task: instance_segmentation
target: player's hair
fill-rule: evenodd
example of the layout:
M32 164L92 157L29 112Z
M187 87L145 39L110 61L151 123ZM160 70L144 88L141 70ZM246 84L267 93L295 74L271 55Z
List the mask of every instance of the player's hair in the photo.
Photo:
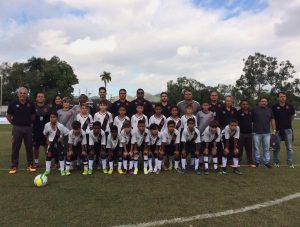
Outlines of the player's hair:
M88 96L84 94L80 94L79 98L84 98L88 99Z
M192 90L188 88L186 88L185 90L184 88L183 94L185 94L187 92L191 92L192 94Z
M97 121L96 120L93 124L93 128L96 127L102 128L101 127L101 122Z
M218 95L218 91L216 90L211 90L210 92L210 96L212 93L217 93Z
M168 120L167 126L173 125L174 127L176 125L175 121L171 120L169 122Z
M193 108L193 105L191 104L187 104L185 107L185 109L189 108Z
M142 88L138 88L140 89L137 89L137 94L139 92L143 92L144 94L144 90Z
M174 108L175 109L178 111L178 109L179 111L178 106L172 106L171 108L171 112Z
M62 100L63 104L65 102L71 103L71 99L68 97L64 97Z
M141 103L137 103L136 108L140 106L144 108L144 105Z
M119 94L121 92L123 92L127 93L126 89L123 88L119 90Z
M231 95L227 95L226 94L225 99L228 98L232 98L232 96Z
M158 125L154 123L152 124L151 124L149 128L150 130L154 130L158 129Z
M162 108L162 104L158 103L156 103L155 106L155 108L159 107Z
M105 100L101 100L99 103L99 105L103 105L107 106L107 102Z
M99 93L102 89L103 90L106 92L107 91L105 87L99 87Z
M195 119L193 118L189 118L187 121L187 123L191 123L191 122L195 124Z
M243 102L247 102L248 104L248 100L246 99L242 99L240 102L240 106Z
M53 115L57 117L58 117L58 113L55 111L51 111L49 116Z
M145 124L145 121L143 120L139 120L138 123L138 125L143 124Z
M229 124L234 123L238 124L238 123L237 119L233 118L231 120L230 118Z
M208 100L204 100L203 102L202 100L202 105L205 104L209 104L209 101Z
M72 129L76 130L81 128L81 123L80 122L75 120L75 121L72 122Z
M264 96L263 96L261 97L260 97L258 101L260 102L263 98L264 99L268 101L270 100L266 97Z
M117 131L118 133L118 127L116 125L112 125L114 126L111 126L111 133L113 131Z
M125 107L121 105L122 106L119 106L118 110L119 112L121 108L125 109L126 112L126 108Z
M209 123L209 127L214 128L220 127L219 126L219 125L218 121L214 120Z
M164 95L168 95L167 92L161 92L160 96Z
M282 94L286 96L287 95L286 92L282 91L280 91L277 93L277 97L279 97L280 94Z
M38 94L43 94L45 97L45 93L41 91L37 91L39 92L36 92L36 98Z
M84 107L89 108L89 105L86 103L81 103L80 106L80 108Z
M125 128L130 127L131 127L131 122L129 120L125 120L123 124L123 128L127 127Z

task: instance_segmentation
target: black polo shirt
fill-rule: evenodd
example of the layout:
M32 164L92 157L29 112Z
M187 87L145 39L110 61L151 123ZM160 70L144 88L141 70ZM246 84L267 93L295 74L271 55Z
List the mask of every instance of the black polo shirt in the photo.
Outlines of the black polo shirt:
M129 108L129 104L130 102L126 100L122 102L123 101L119 100L115 102L114 102L111 107L111 112L114 116L118 116L119 115L118 111L121 106L125 107L126 111L126 115L128 115Z
M168 103L164 106L161 102L162 108L162 114L167 118L171 116L171 111L172 105L169 103Z
M238 124L240 128L240 132L243 133L252 133L253 129L252 130L253 115L252 111L244 112L244 111L240 109L241 110L237 111L237 116Z
M294 114L295 116L295 110L293 106L289 104L286 103L284 106L280 106L279 102L272 107L272 109L276 124L276 129L279 130L287 129L291 129L292 127L291 119Z
M213 111L214 117L215 118L213 119L218 120L218 117L219 111L222 107L222 104L219 102L218 102L215 104L210 103L209 105L209 109L212 113Z
M229 110L226 110L228 109L224 106L220 108L217 117L218 115L218 119L221 130L222 129L223 129L229 124L230 120L234 118L235 120L236 118L237 111L236 108L232 107L231 106Z
M273 111L268 107L263 107L257 106L252 110L253 114L253 132L259 134L265 134L270 133L270 123L273 118L274 118Z
M49 122L50 120L51 107L47 104L43 105L44 106L39 106L36 104L34 104L35 110L35 119L33 122L33 132L39 132L39 133L43 132L43 131L45 124Z
M154 110L153 109L152 103L149 101L145 99L140 99L142 100L136 99L131 102L130 101L129 108L129 115L130 117L136 113L136 107L140 102L144 107L144 113L149 119L153 114Z
M31 102L27 101L23 104L18 101L20 100L16 100L16 101L11 102L8 107L7 114L11 115L12 117L12 125L19 126L30 126L32 123L32 115L36 114L35 113L35 109L34 106Z

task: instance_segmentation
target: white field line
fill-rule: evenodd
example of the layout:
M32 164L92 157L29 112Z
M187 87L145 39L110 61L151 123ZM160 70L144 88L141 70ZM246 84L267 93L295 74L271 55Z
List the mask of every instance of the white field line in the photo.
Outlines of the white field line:
M276 205L295 199L300 198L300 192L294 194L292 194L282 198L269 201L261 203L243 207L238 209L221 211L222 212L213 213L201 214L189 217L176 218L165 220L156 221L144 223L132 224L116 226L119 227L143 227L156 226L160 226L170 224L182 223L212 218L214 218L231 215L250 211L268 207Z

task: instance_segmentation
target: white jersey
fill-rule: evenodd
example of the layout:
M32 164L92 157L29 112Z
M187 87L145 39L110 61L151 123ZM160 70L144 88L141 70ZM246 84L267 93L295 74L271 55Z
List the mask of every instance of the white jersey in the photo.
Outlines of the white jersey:
M193 115L189 117L188 117L185 115L184 114L181 118L181 122L184 130L185 129L187 128L187 123L188 119L193 118L194 118L196 127L198 124L197 123L197 119L195 115Z
M81 123L81 127L83 131L84 131L88 134L91 131L93 120L92 116L90 114L86 116L84 116L79 113L79 114L76 115L76 120L80 122Z
M221 132L220 128L217 128L217 132L215 133L211 133L210 127L208 125L204 131L202 135L202 141L207 142L205 143L216 142L220 142L221 140Z
M113 121L112 114L109 112L107 112L103 113L99 111L100 112L97 112L94 116L94 122L99 121L101 124L101 129L105 131L106 132L110 132L110 124L114 122ZM105 121L105 126L104 124Z
M54 142L58 142L58 138L59 139L67 135L68 135L69 131L64 125L58 122L57 122L55 126L52 126L50 122L48 122L44 127L43 134L48 137L49 142L53 142L53 141L56 136L57 140Z
M182 134L181 141L184 142L191 142L191 141L196 143L200 143L201 141L200 137L200 133L198 129L197 128L193 128L195 129L191 132L188 128L186 129L184 129Z
M180 142L180 135L179 131L175 129L173 133L171 134L169 133L167 129L162 133L162 143L165 143L166 145L170 145L171 143L175 145L175 144L179 144Z
M130 118L126 116L122 119L118 116L117 115L114 119L113 124L114 125L118 127L118 133L120 133L122 129L123 125L126 120L129 121L130 121Z
M92 130L89 134L89 145L92 146L96 144L96 143L100 144L101 142L101 145L106 145L106 138L105 133L102 129L97 137Z
M132 135L131 131L129 134L126 133L124 129L123 129L120 134L121 136L121 142L122 144L126 144L127 145L131 143Z
M107 142L106 147L107 149L111 149L113 150L117 148L118 146L121 147L122 147L121 138L121 136L119 135L115 138L117 139L113 139L113 138L111 134L112 133L110 133L107 138Z
M151 124L155 124L158 125L159 129L160 132L165 130L166 126L166 117L163 115L161 115L158 119L157 116L155 114L151 116L149 120L149 127Z
M228 124L223 130L222 132L222 136L224 136L226 140L233 138L235 139L239 139L240 135L240 129L238 125L235 131L230 130L230 128Z
M178 131L182 131L181 130L183 126L182 127L182 122L180 118L179 117L176 119L175 119L170 116L171 117L168 117L166 121L166 126L167 124L170 120L173 120L175 123L175 127Z
M161 132L157 132L159 133L155 136L153 136L150 132L149 137L149 145L151 146L155 145L157 146L161 146L162 140L162 134Z
M142 133L141 134L139 130L137 130L133 131L131 143L133 144L137 144L138 148L139 147L144 143L148 144L149 142L149 132L146 128L145 131Z
M76 146L80 144L82 145L86 145L87 144L86 139L86 134L82 129L79 135L75 135L74 131L72 130L71 130L68 135L68 144L70 144L74 146Z
M131 117L131 126L133 130L133 131L137 130L138 122L140 120L144 120L145 122L146 129L148 126L148 117L145 115L137 116L139 115L135 114Z

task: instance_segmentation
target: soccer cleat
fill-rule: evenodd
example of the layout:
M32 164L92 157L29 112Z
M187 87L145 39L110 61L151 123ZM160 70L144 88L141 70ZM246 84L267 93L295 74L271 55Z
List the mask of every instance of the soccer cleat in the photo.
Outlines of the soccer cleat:
M220 174L222 173L218 170L220 169L214 169L214 171L216 174Z
M239 170L238 168L234 168L233 173L237 174L238 175L242 175L242 174Z
M89 170L85 169L82 174L83 175L88 175L88 171Z
M280 168L279 163L274 163L274 167L277 168L279 168L279 166Z
M15 174L17 172L17 168L16 167L12 167L9 171L9 174Z
M123 170L122 169L118 169L118 173L120 174L124 174Z
M163 170L165 170L166 172L167 168L165 165L165 164L162 165Z
M109 175L113 174L113 169L109 169L108 173Z
M50 175L50 171L45 171L43 174L43 175L48 176Z
M153 173L153 169L149 169L148 171L149 173Z
M249 167L254 168L256 168L256 164L251 163L250 162Z
M288 168L294 169L296 167L292 164L288 166L290 167Z
M71 175L71 174L70 170L65 170L65 175L67 176Z
M149 173L147 169L148 168L144 168L144 174L147 175Z
M107 169L103 169L103 173L106 174L108 173Z
M61 170L60 173L61 176L66 176L66 174L65 170Z
M259 163L255 163L255 168L258 168L259 167Z
M186 175L186 170L184 169L181 171L182 175Z
M33 166L35 169L39 168L39 163L34 163Z
M161 173L161 169L158 169L156 172L157 176L158 175Z
M264 164L265 167L269 169L271 169L273 167L269 164Z
M155 167L153 171L153 173L156 173L157 172L157 168Z
M222 174L227 175L227 171L226 167L222 167Z
M171 164L168 166L168 170L171 171L173 170L173 165Z
M195 170L196 175L201 175L201 172L199 170Z
M181 173L181 172L180 168L174 168L174 169L177 173Z
M36 168L35 168L31 165L30 164L27 168L28 171L31 172L36 172Z
M204 172L205 175L209 175L209 169L205 169Z
M138 168L135 168L133 174L136 175L138 174Z
M88 171L88 175L92 175L93 171L94 170L90 169Z

